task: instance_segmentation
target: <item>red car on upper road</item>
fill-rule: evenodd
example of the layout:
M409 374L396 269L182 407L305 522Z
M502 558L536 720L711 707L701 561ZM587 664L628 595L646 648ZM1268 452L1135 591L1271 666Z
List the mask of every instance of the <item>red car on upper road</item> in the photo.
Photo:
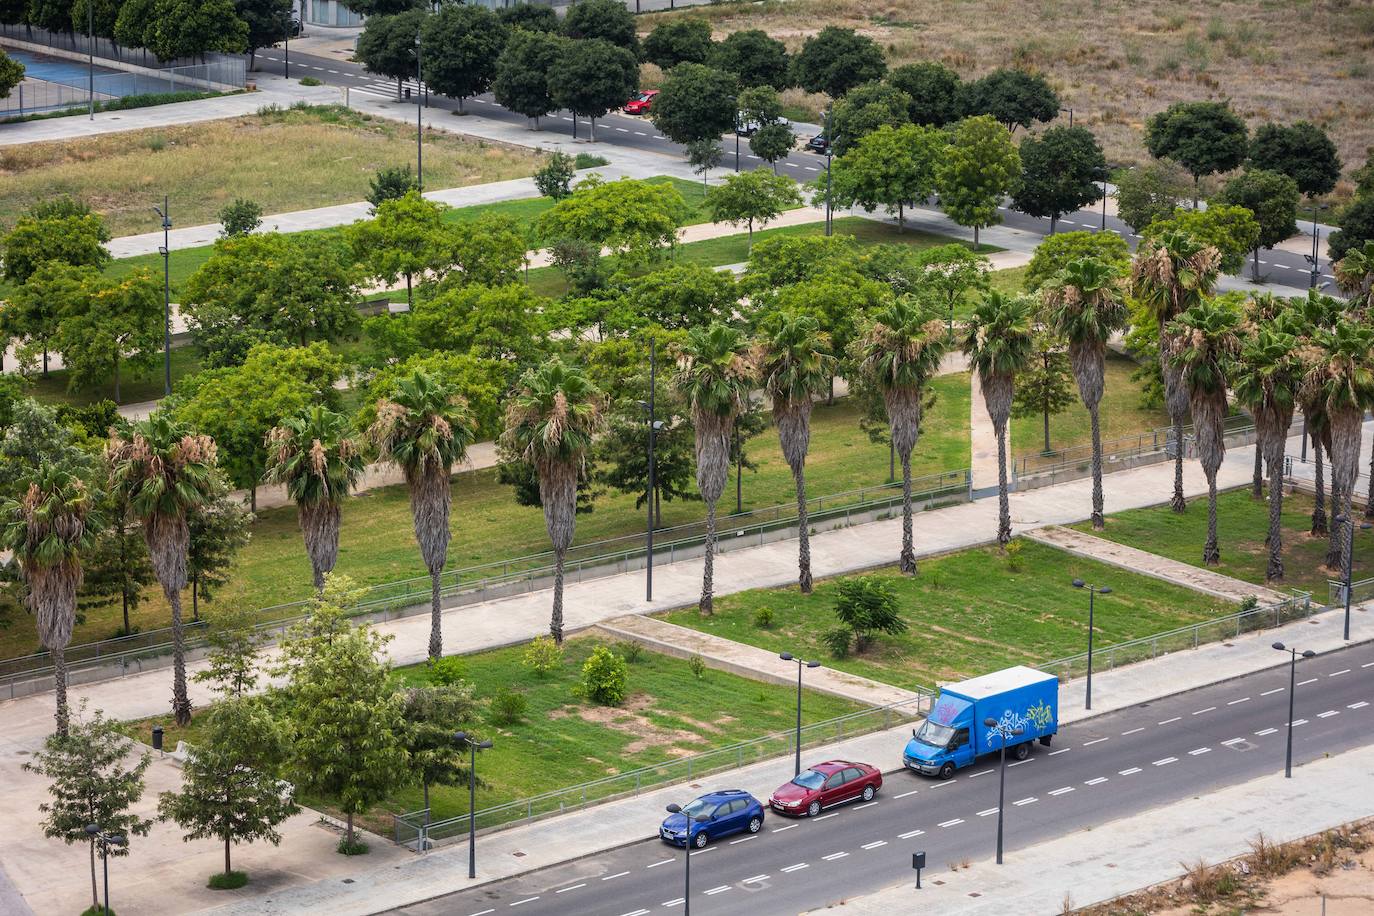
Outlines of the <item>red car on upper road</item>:
M625 103L622 109L624 113L634 115L648 114L655 97L659 94L659 90L645 90L629 101Z
M778 813L796 816L817 816L822 810L856 799L871 801L882 786L882 773L869 764L832 760L813 766L776 790L769 799L769 806Z

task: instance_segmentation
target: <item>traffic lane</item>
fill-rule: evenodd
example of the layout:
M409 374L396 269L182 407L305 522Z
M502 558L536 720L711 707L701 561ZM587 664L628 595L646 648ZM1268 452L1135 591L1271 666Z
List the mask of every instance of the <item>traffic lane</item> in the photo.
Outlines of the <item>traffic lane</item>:
M1026 763L1008 763L1006 815L1009 849L1130 812L1269 773L1282 766L1288 668L1282 667L1064 727L1050 749L1039 747ZM799 905L809 906L891 883L914 849L926 847L934 867L988 854L994 833L998 775L990 760L945 783L901 773L891 774L871 812L852 804L812 821L770 817L761 836L727 838L693 855L695 903L710 913L717 902L739 908L744 895L780 883L788 889L769 903L784 909L794 888ZM678 895L647 899L675 885L664 876L682 871L681 851L651 840L608 854L571 863L403 910L407 913L477 913L489 908L517 906L527 912L617 913L674 902ZM1360 745L1373 713L1374 648L1367 645L1320 657L1301 666L1294 758L1299 762Z

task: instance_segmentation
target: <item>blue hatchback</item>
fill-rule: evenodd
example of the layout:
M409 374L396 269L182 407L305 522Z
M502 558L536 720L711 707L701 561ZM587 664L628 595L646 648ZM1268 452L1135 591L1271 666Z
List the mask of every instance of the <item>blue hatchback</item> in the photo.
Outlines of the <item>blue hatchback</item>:
M764 821L764 805L744 790L730 789L706 794L683 806L678 813L671 813L660 826L660 836L663 841L678 846L688 845L688 826L690 821L690 844L696 848L704 848L710 840L740 832L759 833Z

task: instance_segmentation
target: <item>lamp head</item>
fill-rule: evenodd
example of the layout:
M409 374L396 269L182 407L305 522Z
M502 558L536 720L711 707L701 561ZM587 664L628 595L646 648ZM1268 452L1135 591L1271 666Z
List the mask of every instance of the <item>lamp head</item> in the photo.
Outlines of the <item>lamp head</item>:
M88 824L85 829L85 832L89 835L93 837L99 834L100 830L99 826L96 824Z
M124 846L127 844L127 840L125 836L120 834L116 834L109 837L107 841L109 844L117 846Z
M786 661L792 661L796 658L789 652L782 652L779 656L780 659Z
M1310 658L1315 657L1317 653L1313 650L1306 650L1301 653L1303 658Z
M1271 645L1273 649L1281 651L1285 651L1286 647L1283 642L1276 642Z
M1098 587L1097 592L1104 595L1111 594L1113 590L1110 586L1103 586L1099 588Z
M489 749L493 747L493 741L489 739L477 743L476 746L479 749Z
M469 740L469 733L460 730L455 732L453 736L455 741L464 742Z
M1086 585L1085 581L1079 578L1074 578L1071 584L1076 588L1084 588Z
M821 663L818 661L811 661L806 663L806 667L811 668L817 668L821 666Z

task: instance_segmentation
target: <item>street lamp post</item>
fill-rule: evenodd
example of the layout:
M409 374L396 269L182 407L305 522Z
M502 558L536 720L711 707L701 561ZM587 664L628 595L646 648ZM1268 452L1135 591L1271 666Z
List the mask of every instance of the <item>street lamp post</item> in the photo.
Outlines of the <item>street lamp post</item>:
M463 731L459 731L454 734L454 740L461 744L466 744L470 751L469 788L470 792L469 809L469 872L468 876L471 880L476 878L475 841L475 763L477 750L491 748L494 743L490 740L479 741L472 735Z
M94 117L94 78L93 59L94 43L93 20L93 0L87 0L88 22L88 89L89 119L93 121Z
M831 109L828 105L825 114L825 120L823 134L826 140L826 195L825 236L832 235L833 230L832 207L832 171L831 167L833 148L833 138L831 134Z
M109 898L108 865L109 846L123 847L127 841L123 835L103 832L98 824L88 824L85 829L92 841L99 844L102 862L104 891L104 898L103 909L105 916L110 915Z
M1319 211L1327 209L1329 205L1325 204L1312 204L1312 254L1305 257L1311 266L1309 288L1316 288L1321 274L1319 252L1319 237L1317 220Z
M419 90L422 78L421 51L421 38L418 32L415 41L415 45L417 61L417 91L416 95L417 115L417 190L423 192L422 128L422 117L423 107L421 103Z
M656 419L655 397L656 391L656 340L650 339L650 378L649 397L647 401L639 401L640 407L648 414L647 459L648 466L646 499L647 505L646 549L646 601L652 601L653 540L656 521L655 503L656 487L655 442L657 432L663 428L664 423Z
M1343 639L1349 642L1351 629L1351 612L1353 584L1353 565L1354 531L1355 527L1353 519L1343 513L1336 516L1334 520L1337 524L1343 524L1346 529L1346 535L1343 588L1344 596L1344 620ZM1364 521L1359 524L1360 530L1368 530L1372 527L1370 522Z
M161 224L164 234L164 244L158 249L164 260L164 395L171 395L170 364L170 304L169 231L173 224L170 220L168 198L164 195L164 202L161 208L154 206L154 211L161 217Z
M283 73L284 79L289 79L289 40L291 36L291 31L294 8L294 4L287 9L284 27L284 42Z
M702 814L688 816L678 804L674 803L668 805L666 809L670 813L675 814L682 813L686 822L684 830L684 858L685 862L684 871L684 916L690 916L690 859L692 851L692 827L694 823L700 824L709 821L709 816Z
M794 777L800 775L800 755L802 720L802 678L803 668L819 668L821 664L817 661L806 662L788 652L783 652L778 656L785 661L795 661L797 665L797 687L795 752Z
M1092 690L1094 619L1095 594L1112 594L1112 589L1108 586L1098 586L1087 584L1083 579L1075 578L1071 584L1076 588L1087 589L1090 597L1089 606L1087 666L1085 701L1085 710L1091 710Z
M1271 646L1276 650L1290 652L1290 665L1289 710L1286 749L1285 778L1291 778L1293 721L1295 701L1295 684L1296 662L1299 653L1296 648L1287 648L1283 642L1276 642ZM1312 658L1317 654L1312 650L1306 650L1301 653L1303 658Z
M999 795L996 848L996 864L1003 864L1004 809L1005 787L1005 750L1008 737L1017 736L1024 734L1024 728L1018 726L1013 728L1007 727L994 718L989 717L984 720L985 727L993 730L1000 738L999 757Z

